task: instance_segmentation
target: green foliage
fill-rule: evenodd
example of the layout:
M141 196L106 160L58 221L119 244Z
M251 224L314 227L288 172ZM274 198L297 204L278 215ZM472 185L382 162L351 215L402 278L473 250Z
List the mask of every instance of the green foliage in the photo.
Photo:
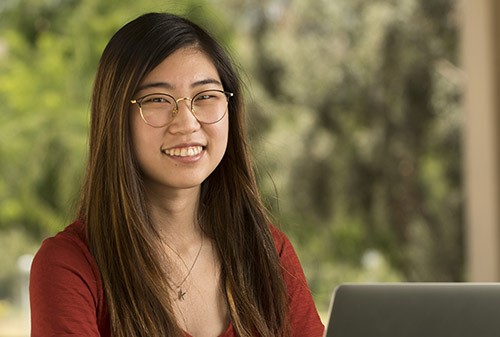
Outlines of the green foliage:
M260 183L268 204L295 244L320 307L325 310L332 287L337 283L351 281L419 280L426 281L462 280L463 274L463 235L460 141L460 77L454 65L457 61L457 24L454 20L455 0L291 0L226 0L166 2L162 0L10 0L0 4L0 99L2 103L0 118L0 235L7 237L14 229L38 242L65 226L73 217L85 158L89 100L94 74L102 49L115 30L125 22L146 11L170 11L183 14L206 26L231 49L241 64L248 87L248 120ZM6 284L7 276L0 275L0 284Z
M251 58L245 58L245 68L251 69L254 97L250 104L250 118L257 121L252 130L261 170L268 168L282 197L278 205L282 222L295 241L307 267L309 279L314 285L330 282L327 291L317 293L319 302L325 303L336 281L353 281L343 265L363 274L362 260L367 251L374 250L382 254L389 269L403 279L419 281L458 281L463 279L463 234L460 141L461 112L460 105L460 78L454 65L457 61L457 24L454 20L454 1L385 0L371 1L316 1L296 0L288 2L261 2L253 8L254 18L247 26L245 42L250 41ZM269 196L273 195L274 187L265 175L260 175L261 185ZM269 204L276 211L276 201L269 197Z
M206 3L199 1L168 2L157 0L130 1L114 0L16 0L0 6L0 99L2 103L2 111L0 115L0 237L8 237L13 230L21 231L28 241L38 242L61 229L73 219L86 157L88 114L92 84L100 55L105 45L115 31L127 21L147 11L169 11L193 17L202 24L216 21L199 13L210 13ZM0 298L13 290L10 273L0 275ZM220 22L210 25L222 40L230 41L230 31ZM1 245L2 255L14 261L23 251Z

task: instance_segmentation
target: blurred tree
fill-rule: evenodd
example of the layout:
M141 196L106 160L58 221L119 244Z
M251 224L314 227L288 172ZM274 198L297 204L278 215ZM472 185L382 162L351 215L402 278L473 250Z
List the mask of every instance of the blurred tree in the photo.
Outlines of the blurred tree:
M28 237L24 246L56 232L72 219L84 163L90 91L100 53L113 32L126 21L146 11L170 11L184 14L205 25L228 44L241 64L248 87L248 117L260 182L270 206L295 242L312 286L322 303L326 303L334 283L365 280L462 280L463 244L460 141L460 73L457 69L457 25L454 15L455 0L257 0L185 0L177 3L160 0L6 0L0 4L0 99L2 103L0 118L0 235L12 235L14 227ZM10 282L6 273L0 273L0 288ZM275 189L283 196L278 203L274 200ZM21 254L11 248L11 254Z
M278 189L287 196L279 201L282 220L294 233L312 281L322 280L330 262L361 267L366 252L371 249L381 252L393 268L410 281L458 281L463 279L463 234L460 141L461 112L460 105L460 72L457 68L457 27L454 0L352 1L275 0L255 2L238 1L231 10L253 13L247 23L247 48L254 53L246 61L251 69L254 97L250 105L250 119L255 119L253 134L263 167L270 167ZM261 182L269 195L273 196L273 185L264 175Z
M0 236L5 237L16 235L16 242L25 242L16 249L10 246L2 246L2 254L9 263L0 275L0 299L7 293L13 294L13 271L18 254L34 252L42 239L60 230L73 219L85 161L88 114L91 88L98 61L103 48L113 33L127 21L147 11L163 11L167 10L188 16L205 25L209 25L222 40L230 40L231 30L211 14L210 5L203 1L185 1L178 3L155 0L134 1L130 0L11 0L0 5L0 100L2 104L0 118Z

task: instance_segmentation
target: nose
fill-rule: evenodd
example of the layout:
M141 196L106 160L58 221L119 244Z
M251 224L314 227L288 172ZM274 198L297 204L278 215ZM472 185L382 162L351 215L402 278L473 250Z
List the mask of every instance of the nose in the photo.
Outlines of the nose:
M178 109L175 114L173 119L168 128L171 133L180 133L185 134L192 133L199 129L201 125L195 117L191 111L191 100L188 98L181 98L177 100L177 105Z

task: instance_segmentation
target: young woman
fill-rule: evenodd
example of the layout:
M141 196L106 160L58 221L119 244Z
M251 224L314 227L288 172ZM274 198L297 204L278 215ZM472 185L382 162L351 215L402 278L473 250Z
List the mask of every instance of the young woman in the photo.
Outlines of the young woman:
M30 288L32 323L32 337L53 336L78 336L155 337L178 336L208 337L221 336L260 337L293 336L321 337L323 330L301 267L289 240L272 225L260 200L249 157L244 128L243 101L240 81L226 53L214 39L198 26L183 18L166 13L149 13L131 21L114 35L103 52L93 89L88 163L77 220L57 235L44 241L32 265Z

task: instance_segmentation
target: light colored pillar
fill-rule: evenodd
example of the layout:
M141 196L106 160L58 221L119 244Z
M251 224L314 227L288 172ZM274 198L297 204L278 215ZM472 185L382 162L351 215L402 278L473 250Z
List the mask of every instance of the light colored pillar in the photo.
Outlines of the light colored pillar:
M464 165L466 208L466 277L468 281L479 282L500 281L500 153L500 8L500 0L461 0L461 6L463 23L462 30L462 64L465 74Z

